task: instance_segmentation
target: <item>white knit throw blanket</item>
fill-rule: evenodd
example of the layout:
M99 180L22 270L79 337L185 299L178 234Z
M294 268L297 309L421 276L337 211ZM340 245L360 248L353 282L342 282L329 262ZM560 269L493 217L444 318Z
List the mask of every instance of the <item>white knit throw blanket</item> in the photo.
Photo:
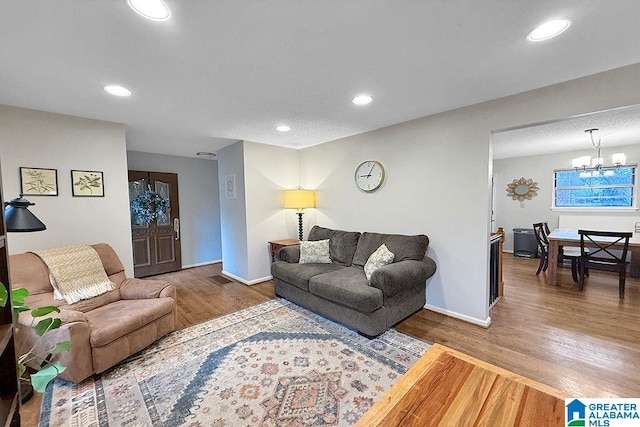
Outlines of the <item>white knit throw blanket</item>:
M69 305L81 300L95 297L114 289L115 285L108 279L102 263L96 250L90 246L70 246L33 252L48 266L51 284L54 289L54 298L60 300L64 299Z

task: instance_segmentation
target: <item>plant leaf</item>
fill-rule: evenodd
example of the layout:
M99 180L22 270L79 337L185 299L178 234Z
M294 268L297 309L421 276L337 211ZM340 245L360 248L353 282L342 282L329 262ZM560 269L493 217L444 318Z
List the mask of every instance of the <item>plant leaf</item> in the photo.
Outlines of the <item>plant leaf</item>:
M52 354L56 354L69 350L72 346L72 342L70 341L63 341L58 343L50 350L51 355Z
M24 364L20 363L18 363L17 366L17 376L20 377L23 375L26 370L26 366Z
M45 391L46 387L50 381L54 379L60 373L64 371L66 367L62 365L59 361L57 361L46 366L37 372L31 375L31 382L34 389L42 394Z
M20 306L24 305L24 301L27 296L29 295L29 291L27 289L23 288L16 288L11 291L12 302L14 306Z
M55 319L50 318L46 318L39 321L35 328L35 332L40 336L41 336L48 331L54 329L58 328L61 324L61 320L57 318Z
M8 294L7 290L2 282L0 282L0 307L5 307L8 300Z
M60 311L59 307L53 306L44 306L35 309L31 311L32 316L35 317L39 317L55 312L59 313Z

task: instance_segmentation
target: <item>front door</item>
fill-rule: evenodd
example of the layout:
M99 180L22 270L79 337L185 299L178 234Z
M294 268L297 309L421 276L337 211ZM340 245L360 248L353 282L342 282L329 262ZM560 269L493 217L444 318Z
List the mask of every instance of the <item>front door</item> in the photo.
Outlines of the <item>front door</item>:
M181 260L179 209L178 200L178 179L177 174L129 170L129 193L130 203L139 195L150 190L169 200L169 206L162 212L156 220L145 222L131 212L132 241L134 261L134 277L142 277L176 271L182 269Z

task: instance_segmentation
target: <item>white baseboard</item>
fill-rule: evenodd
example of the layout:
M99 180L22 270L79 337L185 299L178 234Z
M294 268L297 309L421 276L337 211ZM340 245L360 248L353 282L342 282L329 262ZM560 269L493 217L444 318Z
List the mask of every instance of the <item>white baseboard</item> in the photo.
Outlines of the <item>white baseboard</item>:
M268 276L261 278L256 279L249 281L240 277L235 275L228 272L223 269L222 274L227 276L237 281L246 285L252 285L266 281L270 280L274 277Z
M223 262L222 261L222 259L217 260L207 261L204 262L186 265L183 265L182 268L183 269L191 268L196 267L214 264Z
M503 253L513 253L513 250L505 249L503 249Z
M428 304L425 304L424 308L433 311L455 318L462 320L466 322L481 326L487 329L491 323L491 317L489 316L484 320L479 319L472 317L459 313Z

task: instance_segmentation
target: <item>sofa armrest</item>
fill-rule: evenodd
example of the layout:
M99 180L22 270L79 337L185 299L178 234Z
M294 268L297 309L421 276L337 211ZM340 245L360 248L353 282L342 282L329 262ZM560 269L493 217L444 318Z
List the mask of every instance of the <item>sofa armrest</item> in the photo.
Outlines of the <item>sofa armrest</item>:
M299 263L300 255L300 244L296 245L292 245L286 246L280 249L278 255L281 261L285 261L289 263Z
M370 282L371 286L380 289L387 298L392 296L399 292L402 288L409 288L420 284L424 285L426 280L434 274L436 270L436 264L432 259L425 257L423 261L407 260L394 263L381 267L372 274Z
M140 299L147 299L167 297L171 297L175 299L175 286L163 280L128 278L125 279L120 288L121 298L125 300Z
M63 309L59 313L53 312L47 315L34 318L31 314L30 310L19 313L18 324L28 327L35 327L38 322L46 318L59 318L63 325L75 322L80 322L89 323L85 313L79 311Z
M93 369L92 348L90 342L91 327L84 313L74 310L63 310L59 313L52 313L46 316L38 317L32 322L33 318L29 311L20 313L16 330L16 355L23 355L34 347L34 353L41 357L47 356L49 350L60 342L71 341L72 345L69 350L53 355L49 361L53 362L60 361L67 368L57 377L77 383L92 375ZM59 328L48 331L41 337L37 335L33 326L46 317L56 317L62 319L62 324ZM34 358L27 364L34 369L39 370L41 360Z

